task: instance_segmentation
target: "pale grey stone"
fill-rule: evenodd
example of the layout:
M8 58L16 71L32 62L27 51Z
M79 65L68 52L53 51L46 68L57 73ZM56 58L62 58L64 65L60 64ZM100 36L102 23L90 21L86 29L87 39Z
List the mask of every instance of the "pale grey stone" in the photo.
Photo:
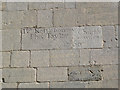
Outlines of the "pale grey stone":
M53 15L52 10L39 10L38 13L38 17L37 15L38 19L38 27L52 27L53 25Z
M80 54L79 50L51 50L50 53L50 57L51 65L54 66L72 66L79 65L80 59L79 54Z
M30 56L30 52L28 51L13 51L11 57L11 67L28 67L29 65Z
M0 53L2 53L2 61L3 67L9 67L10 65L10 52L1 52Z
M103 33L104 47L117 47L117 43L115 39L115 27L113 26L104 26L102 27L103 29L102 33L103 31Z
M6 1L4 10L10 11L14 11L21 10L19 11L23 10L27 10L28 4L27 2L7 2Z
M35 70L31 68L5 68L4 67L3 72L2 78L4 78L4 81L9 83L20 82L34 82L35 80Z
M3 11L2 14L2 26L3 30L5 29L9 30L7 29L20 29L22 26L23 15L23 11Z
M32 51L31 54L31 67L48 67L49 65L49 51L45 50L47 51L44 50L40 50L42 51Z
M29 2L29 10L38 10L45 9L45 2Z
M101 72L102 68L101 66L81 66L79 67L69 67L69 80L72 81L98 81L102 80L102 70Z
M69 2L69 0L65 0L65 8L67 9L71 8L70 9L76 8L76 2Z
M32 10L30 11L24 11L24 13L22 23L22 27L33 27L37 25L37 11Z
M80 81L76 82L50 82L50 88L85 88L85 87L87 83L83 82L78 82Z
M20 30L18 29L14 30L16 29L11 29L13 30L6 30L2 31L2 51L16 50L20 50L20 43L21 37L20 39L21 35Z
M20 83L18 86L18 88L49 88L49 83L47 82L43 83Z
M2 69L0 69L0 82L2 82Z
M14 88L14 90L17 90L17 83L2 83L2 88L7 88L7 89ZM15 89L16 88L16 89Z
M80 65L90 65L90 49L80 49Z
M68 78L67 73L67 68L65 67L50 67L48 68L39 68L37 72L37 81L67 81Z
M87 26L83 27L74 27L73 30L73 48L102 48L103 44L102 29L100 26Z
M93 62L94 60L95 64L99 64L103 65L108 64L118 64L118 49L117 48L109 49L106 48L102 49L95 49L91 50L91 61Z
M103 66L103 75L102 75L104 80L107 80L118 79L118 65L105 65L107 66Z
M72 27L72 26L76 26L77 22L77 16L76 18L77 14L77 10L75 9L57 9L59 10L55 10L54 13L54 26L56 27L63 26L61 27L67 26L65 27L69 26Z

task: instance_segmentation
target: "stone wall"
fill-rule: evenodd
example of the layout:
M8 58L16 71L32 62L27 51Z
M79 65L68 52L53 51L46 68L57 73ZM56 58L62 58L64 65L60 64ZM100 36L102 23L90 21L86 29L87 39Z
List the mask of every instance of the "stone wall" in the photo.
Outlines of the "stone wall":
M2 63L0 67L0 77L2 78L0 81L3 88L118 88L118 7L117 3L103 2L105 3L96 2L92 3L92 2L41 2L21 2L23 3L17 2L12 3L8 2L2 3L2 8L0 12L2 12L2 27L0 31L2 38L2 50L0 50L0 54L2 55Z

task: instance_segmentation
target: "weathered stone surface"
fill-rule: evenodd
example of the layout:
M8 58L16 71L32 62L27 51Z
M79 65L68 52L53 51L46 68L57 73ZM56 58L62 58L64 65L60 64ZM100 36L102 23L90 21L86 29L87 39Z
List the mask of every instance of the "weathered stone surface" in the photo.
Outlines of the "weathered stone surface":
M0 68L4 67L3 66L2 59L3 61L2 56L2 52L0 52Z
M51 50L50 53L50 57L51 65L54 66L72 66L79 65L80 60L79 56L80 54L79 50Z
M102 33L103 31L103 33L104 47L117 47L117 42L115 38L115 27L113 26L104 26L102 27L103 29Z
M4 3L4 9L2 10L12 11L14 11L21 10L19 11L23 10L27 10L28 4L27 2L8 2Z
M2 53L2 63L3 67L9 67L10 65L10 52L1 52L0 53Z
M87 11L87 16L86 21L87 19L87 25L114 25L118 24L118 8L116 7L100 7L98 8L94 7L92 8L88 8Z
M71 44L72 40L72 35L70 34L72 34L70 29L72 28L55 28L45 29L41 28L43 29L39 28L29 28L27 29L23 29L22 32L22 49L58 49L71 48L72 46L72 42Z
M11 57L11 67L28 67L29 65L30 56L30 52L28 51L13 51Z
M47 82L48 83L44 82L46 83L20 83L18 86L18 88L49 88L49 83Z
M102 75L104 80L107 80L118 79L118 65L105 65L107 66L103 66L103 75Z
M102 70L101 72L102 68L101 66L81 66L79 67L69 67L69 80L72 81L98 81L102 79Z
M45 2L29 2L29 10L38 10L45 9Z
M2 51L16 50L19 50L20 48L20 36L21 38L20 34L21 36L20 31L21 30L17 30L13 29L14 30L8 30L2 31Z
M2 14L2 28L4 29L8 29L6 30L11 29L19 29L23 26L22 25L21 23L23 22L21 22L23 18L23 11L3 11Z
M2 30L2 11L0 11L0 30Z
M69 2L69 0L65 0L65 7L66 9L71 8L69 9L76 8L76 2Z
M16 89L13 90L17 90L17 85L17 83L2 83L2 88L8 88L8 89L12 88L16 88Z
M97 64L102 64L100 65L107 64L118 64L118 49L116 48L110 49L104 48L106 49L97 49L91 50L91 61L94 61L96 65Z
M86 84L85 82L81 82L77 81L79 82L51 82L50 84L50 88L85 88Z
M68 77L67 76L67 68L63 67L50 67L48 68L39 68L37 72L37 81L67 81Z
M5 82L13 83L14 82L34 82L35 80L35 70L31 68L5 68L3 69L3 73L2 77L4 78Z
M80 49L80 65L90 65L90 49Z
M45 51L41 50L42 51L32 51L31 54L31 67L48 67L49 65L49 51Z
M103 44L102 46L102 39L103 41L102 37L103 39L102 34L102 28L99 26L87 26L85 27L74 27L73 30L73 45L74 43L73 47L76 48L102 48Z
M32 27L37 25L37 11L32 10L30 11L24 11L24 13L22 23L22 27Z
M68 10L64 9L57 9L59 10L55 10L54 13L54 26L56 27L63 26L61 27L66 26L66 27L68 26L72 27L70 26L76 26L77 20L76 14L77 16L77 10L75 9L66 9Z
M38 27L52 27L53 25L53 15L52 10L39 10L38 13Z

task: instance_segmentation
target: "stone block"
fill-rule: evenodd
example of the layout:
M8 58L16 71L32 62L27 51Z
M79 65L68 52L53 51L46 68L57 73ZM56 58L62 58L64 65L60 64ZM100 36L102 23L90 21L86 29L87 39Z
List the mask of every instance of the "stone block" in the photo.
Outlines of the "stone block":
M54 66L72 66L79 65L80 60L79 56L80 54L79 50L51 50L50 53L50 57L51 65Z
M103 33L104 47L117 47L117 42L115 38L115 27L113 26L105 26L101 27L103 28L102 34Z
M47 82L43 83L20 83L18 86L18 88L49 88L49 83Z
M102 68L101 66L81 66L79 67L69 67L69 71L68 69L69 73L69 80L72 81L98 81L102 80L102 70L101 72Z
M38 22L37 20L38 24L38 27L52 27L53 25L53 11L51 10L39 10L38 13Z
M77 81L79 82L51 82L50 84L50 88L85 88L86 84L85 82L81 82Z
M102 32L102 28L99 26L87 26L83 27L74 27L73 30L73 48L102 48L103 47L103 43L102 40L103 42Z
M19 82L34 82L35 80L35 70L31 68L4 68L3 71L3 75L2 75L4 79L4 82L12 83Z
M106 48L102 49L97 49L91 50L91 61L93 62L94 60L95 64L98 64L101 65L99 64L103 65L107 64L105 65L109 64L107 65L112 64L118 64L118 49L117 48L109 49Z
M33 27L37 25L37 11L33 10L29 11L24 11L24 13L22 23L22 27Z
M70 0L65 0L64 5L65 3L65 8L67 9L71 9L76 8L76 4L75 0L74 0L71 2L68 1Z
M29 2L29 10L38 10L45 9L45 2Z
M103 66L103 75L102 75L104 80L111 80L116 79L117 81L118 77L118 65L105 65L107 66Z
M0 84L2 81L2 69L0 69Z
M31 67L48 67L49 65L49 51L46 51L42 50L40 51L32 51L31 54L31 62L30 60L31 64Z
M20 50L20 43L21 37L20 39L21 35L20 31L18 28L17 30L13 29L14 30L6 30L2 31L2 51L6 51L15 50Z
M27 10L28 6L28 3L26 2L8 2L4 3L4 9L2 10L13 11L20 11Z
M64 27L66 26L67 27L71 26L69 27L76 26L77 22L77 10L75 9L57 9L59 10L55 10L54 13L54 26L57 27L61 27L59 26Z
M90 49L80 49L80 65L90 65L90 51L91 53Z
M5 29L9 30L7 29L20 29L22 26L22 22L21 22L23 19L23 14L24 16L23 11L3 11L2 14L2 25L3 31Z
M1 52L0 53L2 53L2 63L3 67L9 67L10 65L10 54L11 56L10 52Z
M50 67L48 68L39 68L37 72L37 81L67 81L68 77L67 76L67 68L63 67Z
M30 56L30 52L28 51L13 51L11 57L11 67L28 67L29 65Z
M3 90L6 89L14 88L14 90L17 90L17 83L2 83L2 88L3 88ZM16 88L16 89L15 88Z

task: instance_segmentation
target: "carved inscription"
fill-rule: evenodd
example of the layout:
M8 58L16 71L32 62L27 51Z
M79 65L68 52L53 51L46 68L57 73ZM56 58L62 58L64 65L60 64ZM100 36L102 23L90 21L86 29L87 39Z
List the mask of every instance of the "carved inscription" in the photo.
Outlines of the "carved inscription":
M73 42L74 48L101 48L102 46L102 39L103 41L102 36L102 28L98 26L88 26L90 27L86 26L88 27L77 27L73 28Z
M23 42L22 44L22 48L25 49L50 49L59 48L57 49L64 48L71 48L72 44L72 39L71 30L73 29L69 30L71 28L24 28L22 31L22 42Z

